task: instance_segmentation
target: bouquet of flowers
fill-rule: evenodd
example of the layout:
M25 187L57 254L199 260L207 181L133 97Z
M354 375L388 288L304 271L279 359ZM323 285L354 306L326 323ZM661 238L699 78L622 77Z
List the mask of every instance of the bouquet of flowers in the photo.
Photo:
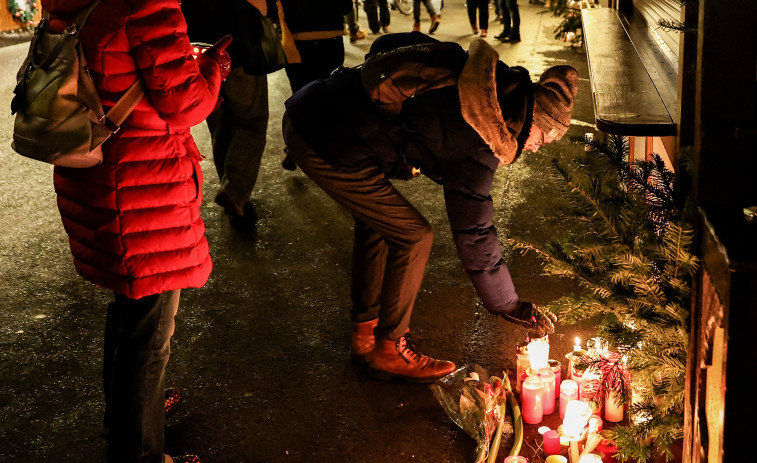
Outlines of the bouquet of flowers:
M504 429L511 425L504 420L508 403L513 409L513 420L515 435L515 443L509 454L518 455L522 441L522 424L519 407L513 395L508 376L503 372L503 378L491 376L479 365L471 364L462 367L433 384L431 388L435 396L454 423L477 442L475 463L493 463L497 455Z

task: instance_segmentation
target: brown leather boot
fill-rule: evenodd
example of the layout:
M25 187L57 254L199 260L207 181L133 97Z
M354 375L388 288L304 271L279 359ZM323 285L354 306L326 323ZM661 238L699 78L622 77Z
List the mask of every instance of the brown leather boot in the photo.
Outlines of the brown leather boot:
M420 33L421 27L421 23L419 22L414 22L412 31L419 31Z
M426 383L434 381L454 371L456 367L454 363L442 360L437 360L419 353L407 340L405 336L395 341L383 340L376 342L373 357L370 362L370 371L373 376L380 379L389 380L395 378L410 382Z
M431 17L431 24L429 30L429 34L433 34L438 28L440 24L440 19L441 19L439 15L434 15L432 16Z
M370 361L374 351L375 343L374 330L378 324L378 319L374 319L366 322L352 322L351 354L351 361L357 363L366 363Z

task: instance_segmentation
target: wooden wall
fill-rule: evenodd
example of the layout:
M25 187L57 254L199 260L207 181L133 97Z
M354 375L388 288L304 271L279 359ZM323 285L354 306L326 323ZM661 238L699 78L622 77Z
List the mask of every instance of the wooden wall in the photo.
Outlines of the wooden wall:
M19 21L8 11L7 4L5 1L0 0L0 33L14 30L23 29L29 25L24 24ZM41 11L38 11L34 18L35 25L40 19L41 17Z

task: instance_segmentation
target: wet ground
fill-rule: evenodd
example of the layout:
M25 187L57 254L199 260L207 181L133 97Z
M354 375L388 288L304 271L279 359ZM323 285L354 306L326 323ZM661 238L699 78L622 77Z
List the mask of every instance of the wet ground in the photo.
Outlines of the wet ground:
M268 146L253 200L261 217L254 232L238 232L212 201L218 182L210 159L203 161L205 202L202 210L215 267L205 288L183 291L167 374L169 385L181 387L186 400L168 421L165 449L171 454L198 453L205 462L471 462L475 442L452 424L427 386L375 380L349 362L348 295L352 220L299 171L292 173L280 169L283 146L280 133L282 103L291 93L283 70L270 76L270 120ZM0 139L0 347L0 462L104 462L100 373L105 308L112 294L80 279L74 271L55 203L50 167L19 157L10 148L12 117L8 111L15 74L26 52L26 43L0 49ZM525 331L485 312L459 262L450 235L440 188L424 177L398 185L433 225L437 237L410 326L421 352L463 364L476 362L494 374L515 369L514 343L525 339ZM544 304L576 288L569 282L543 276L535 258L511 253L503 240L516 235L539 241L555 231L542 220L558 194L547 178L552 157L567 159L582 148L564 140L523 157L510 168L500 168L492 194L497 208L496 223L520 297ZM492 23L488 40L508 64L526 66L535 77L552 64L574 64L582 77L571 136L594 130L590 86L584 51L553 38L558 21L541 5L521 2L523 43L502 44L492 38L502 28ZM437 38L468 45L472 37L462 0L447 0ZM572 348L574 335L587 339L591 327L559 326L552 338L552 357L560 358ZM348 66L360 62L375 36L351 45L345 38ZM528 426L523 454L537 461L535 427ZM210 158L208 131L204 124L193 129L200 150ZM412 19L392 11L392 30L410 31ZM505 439L498 461L508 452L510 441ZM423 31L428 29L428 16L423 12ZM554 415L544 423L556 427Z

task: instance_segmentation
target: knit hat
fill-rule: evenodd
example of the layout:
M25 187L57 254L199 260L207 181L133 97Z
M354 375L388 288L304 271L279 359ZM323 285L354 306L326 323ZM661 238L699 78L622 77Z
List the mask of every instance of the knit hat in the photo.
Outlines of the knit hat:
M578 90L579 78L578 72L574 67L567 65L559 65L548 68L541 76L538 83L534 84L534 107L533 122L538 127L548 136L556 140L560 139L568 131L575 96Z

